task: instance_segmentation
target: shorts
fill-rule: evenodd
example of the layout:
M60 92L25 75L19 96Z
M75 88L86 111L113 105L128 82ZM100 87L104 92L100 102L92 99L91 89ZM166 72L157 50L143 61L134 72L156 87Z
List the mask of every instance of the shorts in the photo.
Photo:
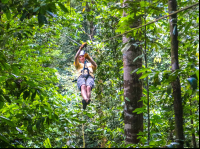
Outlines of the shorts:
M90 86L91 87L91 91L94 87L94 78L90 76L87 78L87 81L82 75L78 77L77 82L78 89L81 91L81 86L83 85Z

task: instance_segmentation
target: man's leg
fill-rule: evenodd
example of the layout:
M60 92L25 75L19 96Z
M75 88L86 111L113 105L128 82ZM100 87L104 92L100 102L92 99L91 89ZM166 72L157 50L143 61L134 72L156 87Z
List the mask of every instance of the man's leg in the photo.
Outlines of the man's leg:
M89 86L87 86L87 95L89 101L91 97L91 87Z
M91 91L94 86L94 77L93 79L90 75L86 81L86 84L87 88L86 86L87 90L88 104L90 103L91 99L90 100L91 96Z
M88 101L87 90L86 85L82 85L81 88L81 94L84 100L86 100L86 103Z

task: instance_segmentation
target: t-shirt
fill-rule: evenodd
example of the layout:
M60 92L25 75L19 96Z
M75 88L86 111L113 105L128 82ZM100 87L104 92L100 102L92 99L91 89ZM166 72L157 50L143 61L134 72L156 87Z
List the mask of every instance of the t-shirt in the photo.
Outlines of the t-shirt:
M94 78L93 72L94 74L96 70L96 69L95 65L94 67L90 62L87 62L85 67L89 69L89 74ZM76 64L78 65L74 67L76 67L78 77L82 74L81 70L82 72L84 65L84 63L77 62L79 63Z

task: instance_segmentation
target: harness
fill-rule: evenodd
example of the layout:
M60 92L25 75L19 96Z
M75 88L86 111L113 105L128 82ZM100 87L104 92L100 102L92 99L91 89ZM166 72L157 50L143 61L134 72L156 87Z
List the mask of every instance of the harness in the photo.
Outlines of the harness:
M85 59L83 70L81 70L82 75L86 80L88 78L90 74L89 75L89 70L87 66L87 61Z

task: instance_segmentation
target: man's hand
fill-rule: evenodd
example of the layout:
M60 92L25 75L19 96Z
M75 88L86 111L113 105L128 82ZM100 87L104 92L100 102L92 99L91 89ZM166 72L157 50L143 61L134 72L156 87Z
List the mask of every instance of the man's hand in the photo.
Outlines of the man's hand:
M82 49L87 46L87 42L86 42L82 44L80 48Z
M85 59L89 59L89 56L86 52L84 55Z

